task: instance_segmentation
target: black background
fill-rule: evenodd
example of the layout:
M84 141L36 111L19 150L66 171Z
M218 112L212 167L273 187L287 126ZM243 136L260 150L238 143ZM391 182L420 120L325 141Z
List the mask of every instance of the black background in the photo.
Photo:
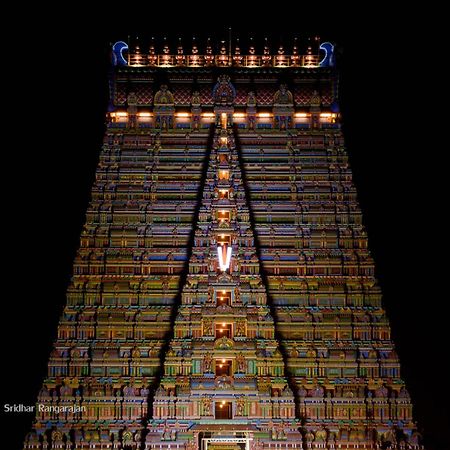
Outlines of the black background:
M2 73L8 78L3 84L2 155L3 245L2 294L2 347L3 403L34 404L46 371L46 366L62 309L93 180L102 139L107 98L108 44L129 36L183 38L187 48L192 35L226 38L228 26L243 40L252 32L259 43L265 35L276 46L281 38L288 49L295 34L301 37L318 35L337 43L340 55L341 101L345 137L371 248L405 379L414 403L414 415L430 449L447 450L450 446L446 432L449 422L445 381L448 356L444 338L446 293L441 259L447 239L444 218L446 203L443 199L446 119L437 109L446 84L433 51L436 39L423 28L427 18L419 11L411 17L365 5L364 9L321 6L316 8L299 5L254 3L246 8L228 3L201 4L159 7L103 7L103 13L94 15L88 8L69 8L65 11L29 10L26 21L22 12L6 17L15 27L13 33L4 37ZM31 426L33 414L2 414L2 424L8 450L19 449L24 436Z

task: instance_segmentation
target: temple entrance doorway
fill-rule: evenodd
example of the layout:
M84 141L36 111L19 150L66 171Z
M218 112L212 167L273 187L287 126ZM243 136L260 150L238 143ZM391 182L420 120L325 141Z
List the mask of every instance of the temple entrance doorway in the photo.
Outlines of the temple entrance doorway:
M223 443L225 444L211 444L208 446L208 450L240 450L243 448L238 445L240 444L227 444Z
M217 437L215 438L206 438L202 439L202 450L250 450L250 438Z

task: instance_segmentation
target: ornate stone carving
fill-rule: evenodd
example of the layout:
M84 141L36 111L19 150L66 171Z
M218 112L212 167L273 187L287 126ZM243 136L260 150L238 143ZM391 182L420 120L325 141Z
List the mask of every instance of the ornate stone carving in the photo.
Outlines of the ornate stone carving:
M173 95L170 90L169 90L167 85L163 84L160 89L155 95L154 100L154 106L173 106L174 102L174 98Z
M313 91L313 94L310 99L309 103L311 107L320 107L321 103L321 98L317 91Z
M218 81L214 87L213 91L213 95L214 103L220 105L232 105L236 96L236 91L230 80L230 77L227 75L222 75L218 77Z
M215 348L220 349L229 349L233 348L234 344L234 342L230 339L224 336L225 337L218 338L215 342Z
M279 90L274 94L274 98L273 101L274 105L287 105L292 106L293 104L293 96L290 90L288 90L287 85L283 84L281 84Z

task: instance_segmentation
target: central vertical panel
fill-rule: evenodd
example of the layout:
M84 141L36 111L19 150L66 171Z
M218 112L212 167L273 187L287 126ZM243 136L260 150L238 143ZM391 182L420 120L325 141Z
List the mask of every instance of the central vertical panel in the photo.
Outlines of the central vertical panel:
M287 432L300 442L301 436L296 423L294 398L284 375L284 364L279 344L275 338L274 322L267 304L267 289L262 281L238 152L235 143L235 132L231 129L235 91L228 77L220 77L214 91L217 101L215 109L217 125L208 163L205 186L202 196L186 282L182 290L182 302L177 313L174 328L174 336L167 351L164 363L164 375L153 401L153 426L147 436L147 442L156 447L168 440L177 443L199 445L206 434L226 436L231 440L243 435L248 439L286 439Z

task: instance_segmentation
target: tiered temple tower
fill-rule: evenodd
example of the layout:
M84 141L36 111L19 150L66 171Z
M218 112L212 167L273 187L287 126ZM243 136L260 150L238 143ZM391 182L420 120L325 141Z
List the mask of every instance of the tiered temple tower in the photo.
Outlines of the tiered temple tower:
M113 68L108 126L63 316L49 364L49 373L39 394L35 425L24 441L24 449L199 449L205 450L272 449L423 449L412 418L412 406L402 378L377 283L339 125L338 88L332 44L323 42L317 55L309 46L303 56L296 45L289 56L282 47L272 56L267 46L259 57L252 46L244 56L238 47L231 56L224 48L214 56L209 43L203 56L195 45L187 55L181 46L173 56L167 46L159 56L152 45L147 53L120 42L113 46Z
M161 441L161 425L163 439L176 441L180 434L189 439L186 443L192 446L203 440L206 447L235 448L239 442L249 448L252 440L267 442L292 440L294 448L301 448L300 424L295 418L295 406L294 397L284 373L284 362L275 333L274 322L267 305L267 292L260 275L260 266L257 256L240 166L233 133L228 127L231 119L226 112L222 112L210 155L206 177L186 283L183 288L182 299L175 322L174 334L164 364L164 376L153 400L153 432L147 436L147 441L157 448ZM219 85L220 95L234 97L232 88L225 76ZM222 110L221 105L216 105L216 110Z

